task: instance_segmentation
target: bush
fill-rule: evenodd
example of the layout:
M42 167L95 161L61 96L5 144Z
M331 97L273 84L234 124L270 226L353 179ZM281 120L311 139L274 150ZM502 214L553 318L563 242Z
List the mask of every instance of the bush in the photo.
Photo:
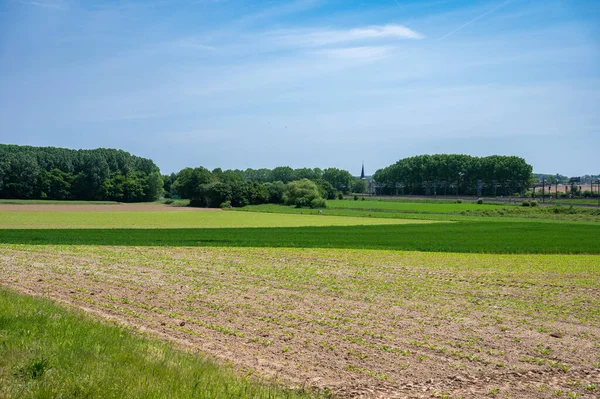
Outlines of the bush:
M483 198L479 198L477 201L477 204L483 204Z
M339 192L337 196L339 200L343 200L344 199L343 194L342 192Z
M165 204L169 205L174 203L174 200L170 198L169 198L165 200L164 199L164 204Z
M365 201L365 198L363 197L362 196L361 201Z
M530 206L532 207L536 207L538 206L538 202L534 200L530 201Z
M220 207L222 209L228 209L232 207L231 202L232 201L226 201L222 203L221 202Z
M460 204L462 203L462 200L461 199L457 199L455 202L455 203Z
M305 197L296 198L296 199L294 204L296 208L300 208L308 206L311 203Z
M314 208L312 209L319 208L325 208L327 207L326 200L322 198L314 198L310 203L310 208Z
M358 195L354 195L354 199L356 202L359 198Z
M530 202L526 200L524 202L523 200L521 205L525 207L529 207L530 206Z
M286 203L289 205L296 205L297 207L308 206L313 199L322 198L320 191L315 183L307 179L303 179L288 183L286 190ZM302 198L302 201L297 201Z

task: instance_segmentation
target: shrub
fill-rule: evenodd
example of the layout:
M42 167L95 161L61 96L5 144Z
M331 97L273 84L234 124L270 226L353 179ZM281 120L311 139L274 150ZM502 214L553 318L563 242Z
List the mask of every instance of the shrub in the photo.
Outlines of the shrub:
M319 189L315 183L307 179L303 179L288 183L286 190L286 201L288 205L295 205L298 207L304 206L308 206L313 199L322 198ZM303 199L303 201L298 201L299 199Z
M312 209L319 208L325 208L327 207L326 200L322 198L314 198L310 203L310 208L314 208Z
M462 203L462 200L460 199L458 199L454 202L460 204Z
M220 207L222 209L227 209L232 207L231 202L232 201L226 201L222 203L221 202Z
M483 204L483 198L479 198L477 201L477 204Z
M164 199L164 204L165 204L169 205L174 203L174 200L170 198L169 198L165 200Z
M339 192L337 196L339 200L343 200L344 199L343 194L342 192Z
M359 198L358 195L354 195L354 199L356 202Z
M298 199L297 197L294 204L296 208L300 208L308 206L311 203L304 197L299 197Z
M365 201L365 198L363 197L362 196L361 201Z
M529 207L530 206L530 202L527 200L524 201L523 200L521 205L525 207Z
M532 207L536 207L538 206L538 202L534 200L530 201L530 206Z

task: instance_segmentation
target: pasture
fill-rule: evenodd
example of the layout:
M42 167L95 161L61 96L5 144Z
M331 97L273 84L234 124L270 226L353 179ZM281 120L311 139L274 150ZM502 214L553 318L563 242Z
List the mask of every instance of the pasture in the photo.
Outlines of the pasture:
M344 208L343 204L390 204L383 201L331 201L340 204L317 215L315 210L280 207L250 207L251 212L209 211L153 205L74 205L43 210L23 205L0 212L0 287L0 383L0 397L49 396L123 397L125 392L133 396L212 397L427 397L450 398L514 397L541 398L597 396L600 373L600 225L595 221L484 217L458 213L448 208L466 204L392 203L403 208ZM468 204L490 210L496 206ZM329 212L352 212L353 217Z
M455 203L454 201L424 202L389 201L373 200L358 201L350 200L335 200L328 202L328 206L335 209L354 209L377 210L384 210L400 212L419 213L454 213L469 210L504 208L511 205L499 204L479 204L469 201L465 201L462 203Z

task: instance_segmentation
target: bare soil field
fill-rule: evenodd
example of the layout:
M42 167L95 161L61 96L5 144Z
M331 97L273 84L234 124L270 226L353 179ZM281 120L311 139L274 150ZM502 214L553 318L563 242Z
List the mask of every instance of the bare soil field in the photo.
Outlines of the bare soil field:
M518 398L599 397L600 377L600 257L584 255L485 255L353 250L218 248L180 248L0 245L0 283L25 293L52 298L98 315L162 337L237 366L242 373L270 378L295 386L313 386L331 390L337 397L402 398L458 398L507 397Z
M183 212L206 211L221 211L220 209L206 208L176 207L160 204L85 204L0 204L0 212Z

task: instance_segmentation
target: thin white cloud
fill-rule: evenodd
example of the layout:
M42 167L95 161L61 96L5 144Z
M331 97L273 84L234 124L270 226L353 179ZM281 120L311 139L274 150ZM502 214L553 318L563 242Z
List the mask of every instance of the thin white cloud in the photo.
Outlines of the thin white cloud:
M43 2L35 1L28 1L20 0L19 3L32 6L44 8L59 9L63 8L60 4Z
M316 47L343 43L383 39L393 40L410 39L421 39L425 36L402 25L380 25L378 26L373 26L349 29L345 30L333 30L329 29L294 31L280 31L270 32L269 35L273 36L276 43L295 46Z
M394 0L396 4L400 7L403 12L405 12L406 11L402 5L398 0Z
M208 45L205 44L197 40L191 39L182 39L175 42L175 45L182 48L185 48L197 50L215 50L216 48L212 46Z
M469 25L486 16L494 12L507 5L511 0L508 0L503 3L474 18L455 29L445 34L437 40L441 40L461 30Z
M361 46L359 47L336 48L330 49L324 49L316 51L316 53L337 58L360 60L375 60L384 58L388 56L393 48L389 46Z

